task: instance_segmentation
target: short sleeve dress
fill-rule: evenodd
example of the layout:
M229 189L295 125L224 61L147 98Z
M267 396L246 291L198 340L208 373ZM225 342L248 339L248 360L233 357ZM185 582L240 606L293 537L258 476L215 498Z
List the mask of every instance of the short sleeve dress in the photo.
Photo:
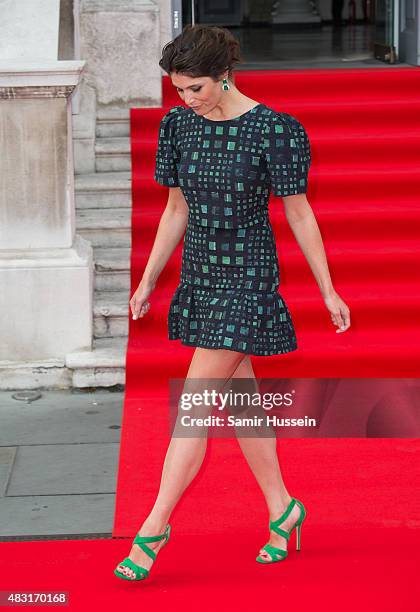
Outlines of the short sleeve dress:
M277 250L268 211L269 194L285 196L306 192L311 156L309 140L303 125L290 114L275 111L262 103L231 120L210 120L183 106L175 106L164 115L160 124L154 178L157 183L170 187L180 186L188 205L188 220L183 244L180 280L170 303L168 317L168 339L178 339L185 345L215 349L220 348L261 356L291 352L297 349L297 339L289 310L278 289L280 283Z

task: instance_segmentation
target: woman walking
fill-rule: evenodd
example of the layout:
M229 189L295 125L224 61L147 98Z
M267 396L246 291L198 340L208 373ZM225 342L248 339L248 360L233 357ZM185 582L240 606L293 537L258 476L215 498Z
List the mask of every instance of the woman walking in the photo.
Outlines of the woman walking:
M182 33L164 47L159 65L168 73L184 104L171 108L161 120L154 179L169 188L169 196L142 279L130 302L133 318L145 317L150 308L149 298L167 261L184 234L180 282L170 304L168 318L169 339L179 339L183 344L196 347L186 377L186 388L191 379L220 379L221 385L233 378L255 379L250 356L288 353L297 349L296 335L287 305L279 293L279 268L274 236L268 214L269 191L283 198L287 220L310 266L337 332L343 332L350 327L349 309L333 287L319 229L306 195L311 155L309 142L305 129L297 119L246 96L236 88L233 79L233 65L241 60L239 44L227 29L212 26L185 26ZM207 437L173 437L165 458L159 491L154 505L135 538L129 554L115 569L116 576L128 580L141 580L147 577L158 552L170 537L169 518L178 501L199 470L206 451ZM295 528L299 550L301 526L306 514L303 503L290 495L283 482L277 455L275 437L238 438L238 442L266 500L270 522L270 538L255 560L261 563L277 562L286 558L288 539Z

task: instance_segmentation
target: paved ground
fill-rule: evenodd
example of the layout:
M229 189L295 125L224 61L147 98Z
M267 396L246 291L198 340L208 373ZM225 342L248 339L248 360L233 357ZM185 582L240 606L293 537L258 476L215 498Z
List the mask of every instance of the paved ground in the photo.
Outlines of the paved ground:
M0 391L0 537L72 534L111 534L113 523L118 459L124 391L100 390L95 391L63 390L40 391L42 397L32 402L14 400L12 391Z

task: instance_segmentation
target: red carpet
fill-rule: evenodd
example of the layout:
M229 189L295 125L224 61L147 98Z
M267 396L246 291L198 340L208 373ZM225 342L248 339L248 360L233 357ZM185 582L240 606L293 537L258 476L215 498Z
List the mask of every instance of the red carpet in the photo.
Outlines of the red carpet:
M321 229L334 286L351 308L352 326L345 334L336 334L312 273L287 223L280 198L271 197L270 213L277 240L281 279L280 291L284 295L296 326L299 349L291 354L253 358L256 376L309 377L360 377L379 376L417 377L420 370L420 330L415 313L420 303L420 269L418 265L418 231L420 217L420 68L379 69L258 71L237 73L236 84L241 91L277 110L287 112L302 121L310 138L313 162L310 170L308 196ZM150 390L153 394L157 384L165 384L165 376L184 377L194 349L167 339L167 314L171 297L179 281L181 242L162 273L151 299L152 308L144 319L130 323L130 341L128 349L127 392L131 398ZM164 108L132 109L133 209L132 290L136 288L147 260L166 201L168 190L152 181L159 120L167 109L182 102L167 76L163 80Z
M103 610L172 610L176 612L211 611L217 606L218 610L252 612L263 609L334 612L372 611L399 612L415 610L415 601L419 601L418 562L419 531L414 528L413 521L388 518L385 531L382 526L358 524L359 516L356 509L355 525L343 527L338 513L338 524L302 528L302 550L296 553L292 536L289 558L277 564L262 566L254 561L254 552L258 550L265 536L263 524L250 528L246 536L232 538L225 535L185 536L178 538L174 531L168 546L162 551L149 579L143 582L133 584L120 580L113 575L114 565L127 555L128 540L31 542L27 543L3 543L0 565L2 590L68 591L70 596L69 609L73 611ZM349 493L349 501L357 507L361 504ZM372 502L370 516L379 510ZM393 506L394 498L386 505Z
M288 227L280 198L272 198L270 213L277 240L281 271L281 291L289 306L296 327L299 349L288 355L252 358L257 377L418 377L420 359L418 235L420 211L420 68L237 72L236 86L250 97L295 116L306 126L313 154L308 195L323 236L335 288L351 308L352 328L343 334L337 334L308 265ZM304 502L309 514L302 532L302 553L295 553L293 536L290 559L282 566L256 567L254 549L265 543L267 516L261 493L234 439L211 439L202 469L173 513L173 546L162 554L158 578L141 592L142 599L159 590L167 596L168 605L185 604L185 595L204 595L208 589L224 595L225 608L241 604L240 597L246 597L249 610L257 605L296 605L299 611L319 600L318 609L411 609L416 596L409 577L414 573L415 540L419 539L420 515L417 491L419 441L394 439L280 439L279 456L285 480L291 494ZM179 280L182 241L158 280L148 315L137 321L130 320L126 390L118 480L114 535L132 538L154 502L169 437L167 395L169 378L184 378L194 349L167 339L167 314L170 300ZM152 181L159 120L167 109L182 102L165 76L163 108L132 109L133 212L132 291L138 286L169 191ZM128 542L91 544L108 550L114 561L127 551ZM220 559L220 550L231 551L231 562ZM103 568L95 568L96 579L103 585ZM353 592L353 598L342 601L343 595ZM125 587L117 592L128 598Z

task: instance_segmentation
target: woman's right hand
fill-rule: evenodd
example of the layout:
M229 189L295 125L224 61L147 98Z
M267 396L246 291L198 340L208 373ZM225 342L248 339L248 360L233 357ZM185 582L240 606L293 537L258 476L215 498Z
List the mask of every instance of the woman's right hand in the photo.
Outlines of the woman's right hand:
M148 312L150 308L150 304L148 300L149 295L151 294L155 286L154 284L141 281L137 289L130 300L130 305L132 314L132 318L135 320L144 316Z
M328 310L329 310L333 324L340 328L334 331L337 333L341 333L347 330L350 326L350 311L347 305L334 289L324 296L324 300Z

